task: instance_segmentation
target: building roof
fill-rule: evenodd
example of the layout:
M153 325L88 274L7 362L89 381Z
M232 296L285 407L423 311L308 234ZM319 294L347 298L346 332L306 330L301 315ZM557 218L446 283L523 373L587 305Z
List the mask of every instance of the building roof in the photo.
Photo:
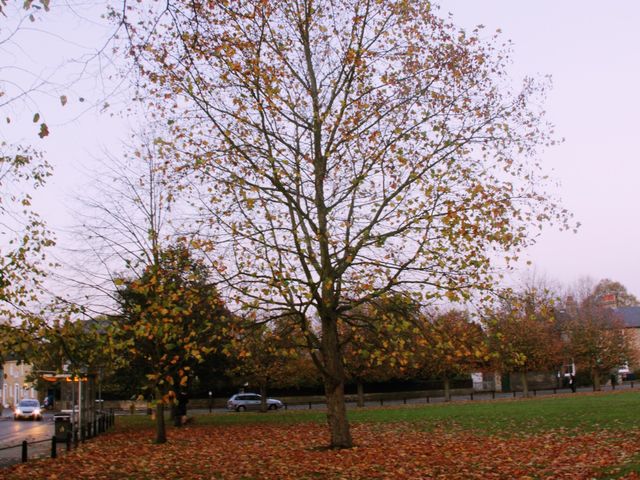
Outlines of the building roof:
M619 307L612 310L621 318L624 323L625 327L630 328L640 328L640 306L634 306L632 307Z

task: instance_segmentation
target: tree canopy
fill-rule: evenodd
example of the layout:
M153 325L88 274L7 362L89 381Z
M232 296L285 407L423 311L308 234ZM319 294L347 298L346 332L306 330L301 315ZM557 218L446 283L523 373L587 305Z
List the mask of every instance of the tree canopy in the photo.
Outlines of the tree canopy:
M429 313L420 317L418 338L416 342L416 366L417 374L424 377L434 376L444 380L445 401L450 401L450 380L458 375L466 375L489 367L494 359L493 352L490 352L486 336L481 324L471 321L467 313L455 310L442 313Z
M110 338L115 360L125 364L134 359L139 359L145 367L149 390L159 407L157 416L158 428L156 441L163 444L166 440L163 424L163 406L168 405L181 388L186 386L195 365L203 361L204 357L222 344L222 339L227 333L229 316L216 290L209 284L207 267L192 257L187 249L178 245L160 252L158 262L148 266L141 278L117 280L121 315L115 316L110 327Z
M620 282L608 279L601 279L594 288L591 296L593 300L600 303L604 302L617 307L639 306L640 303L635 295L627 291L627 288Z
M568 215L550 199L536 158L539 148L554 142L539 105L546 84L528 78L517 92L507 87L508 50L478 30L465 33L439 16L430 1L329 0L194 2L183 0L161 5L138 3L125 12L130 52L141 74L139 97L170 127L162 142L165 164L178 184L195 192L201 209L201 246L207 249L234 302L272 315L295 318L314 349L325 384L332 447L352 446L344 403L344 371L340 354L339 322L347 312L394 289L418 292L423 300L468 298L473 292L490 289L497 279L493 260L510 261L533 240L529 229L554 220L565 226ZM311 321L319 321L319 332L311 328Z

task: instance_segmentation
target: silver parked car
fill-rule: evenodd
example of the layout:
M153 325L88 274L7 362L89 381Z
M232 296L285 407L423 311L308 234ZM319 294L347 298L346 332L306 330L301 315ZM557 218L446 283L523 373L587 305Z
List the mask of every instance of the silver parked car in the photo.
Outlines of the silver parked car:
M262 396L254 393L240 393L234 395L228 400L227 405L228 410L240 411L253 410L260 410ZM284 403L277 399L267 398L267 408L270 410L275 410L284 407Z
M18 420L23 418L41 421L42 417L41 407L39 401L34 399L22 399L14 410L14 420Z

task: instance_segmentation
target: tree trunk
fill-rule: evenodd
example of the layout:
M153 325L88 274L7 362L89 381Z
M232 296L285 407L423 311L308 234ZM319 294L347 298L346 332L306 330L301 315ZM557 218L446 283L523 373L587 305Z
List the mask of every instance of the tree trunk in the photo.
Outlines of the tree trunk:
M263 380L260 384L259 389L261 397L261 401L260 410L262 413L267 412L268 408L267 403L267 382Z
M363 407L365 406L364 397L364 385L362 381L358 380L357 383L357 406L359 407Z
M331 438L330 446L335 449L344 448L351 448L353 444L346 412L345 398L344 393L344 382L339 382L327 377L325 380L325 391L327 406L327 417Z
M593 390L596 391L601 391L600 373L595 370L592 371Z
M166 431L164 413L164 405L162 402L162 395L160 391L156 389L156 397L157 401L156 406L156 433L155 444L162 444L167 442Z
M529 393L527 377L527 372L525 371L521 371L523 372L520 372L523 394L524 397L529 397Z
M451 394L450 381L449 377L445 376L443 380L444 380L444 392L445 402L450 402L451 400Z
M330 448L351 448L353 443L346 411L346 406L344 390L345 380L345 375L339 343L336 318L326 318L322 319L322 335L321 346L323 369L323 375L327 407L327 417L331 439Z

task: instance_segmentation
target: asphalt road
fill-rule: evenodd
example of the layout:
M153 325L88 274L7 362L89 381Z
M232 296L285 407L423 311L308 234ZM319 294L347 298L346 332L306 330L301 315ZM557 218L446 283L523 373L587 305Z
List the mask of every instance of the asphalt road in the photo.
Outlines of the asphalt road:
M0 418L0 467L19 462L21 458L21 445L24 440L30 443L44 440L43 443L28 446L28 457L33 458L37 456L46 456L50 454L51 445L50 440L54 432L53 415L49 413L45 413L43 421L14 421L10 411L5 410Z

